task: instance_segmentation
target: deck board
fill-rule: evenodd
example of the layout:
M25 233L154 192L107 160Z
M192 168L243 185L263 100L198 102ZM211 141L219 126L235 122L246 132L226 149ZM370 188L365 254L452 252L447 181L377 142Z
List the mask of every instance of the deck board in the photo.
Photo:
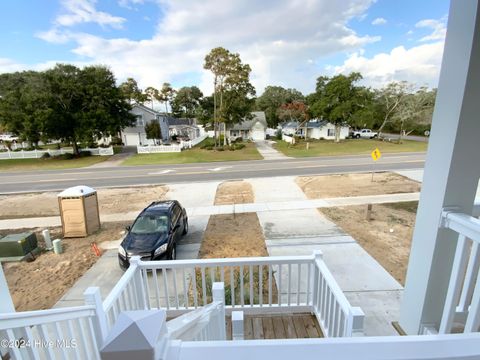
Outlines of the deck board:
M320 327L315 316L306 313L294 314L288 314L262 315L245 315L244 320L244 339L248 340L255 339L277 339L300 338L316 338L323 337ZM230 329L227 328L227 339L231 340L231 318L228 316L226 322Z

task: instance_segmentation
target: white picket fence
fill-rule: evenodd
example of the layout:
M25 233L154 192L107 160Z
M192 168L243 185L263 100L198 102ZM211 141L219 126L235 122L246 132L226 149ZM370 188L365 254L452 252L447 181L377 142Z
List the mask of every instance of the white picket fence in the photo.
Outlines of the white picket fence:
M195 146L200 143L209 136L205 134L192 140L186 141L182 141L178 144L168 145L157 145L137 146L137 154L162 153L171 153L180 152L184 149L189 149Z
M54 149L44 150L40 150L26 151L22 150L18 151L12 151L0 152L0 160L17 159L25 159L40 158L47 153L51 156L56 156L66 154L68 153L73 154L73 148L65 148L67 149L52 150ZM110 156L114 154L113 147L109 146L111 147L105 148L88 148L80 149L80 151L90 151L91 155L100 156Z

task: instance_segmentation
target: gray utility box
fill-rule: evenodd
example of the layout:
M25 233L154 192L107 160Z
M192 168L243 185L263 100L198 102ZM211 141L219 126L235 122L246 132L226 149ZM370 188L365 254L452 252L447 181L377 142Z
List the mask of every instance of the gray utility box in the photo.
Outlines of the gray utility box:
M25 233L14 234L8 235L0 240L0 257L10 257L23 256L31 252L37 248L37 238L35 233L31 232L23 232Z

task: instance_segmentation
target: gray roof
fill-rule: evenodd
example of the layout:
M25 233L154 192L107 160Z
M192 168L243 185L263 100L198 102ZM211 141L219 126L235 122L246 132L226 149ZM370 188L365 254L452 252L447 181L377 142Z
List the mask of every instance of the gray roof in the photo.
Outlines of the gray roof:
M263 124L266 128L268 127L265 114L262 110L258 112L252 112L251 115L253 116L252 119L243 120L243 121L239 123L234 125L231 129L232 130L249 130L254 126L257 121Z

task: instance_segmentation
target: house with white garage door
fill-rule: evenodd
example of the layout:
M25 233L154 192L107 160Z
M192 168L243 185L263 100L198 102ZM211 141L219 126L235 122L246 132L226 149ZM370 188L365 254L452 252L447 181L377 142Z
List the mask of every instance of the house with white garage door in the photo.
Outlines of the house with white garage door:
M264 112L251 112L252 118L250 119L246 119L239 123L235 124L228 129L227 130L227 137L231 140L235 140L238 138L242 138L245 140L249 140L258 141L265 140L266 136L267 124L266 117Z
M153 139L148 139L145 130L145 125L151 122L155 121L159 122L162 136L162 141L164 142L169 140L169 131L168 116L140 104L134 104L130 112L135 116L136 120L133 126L124 128L121 132L121 138L124 145L127 146L155 145Z

